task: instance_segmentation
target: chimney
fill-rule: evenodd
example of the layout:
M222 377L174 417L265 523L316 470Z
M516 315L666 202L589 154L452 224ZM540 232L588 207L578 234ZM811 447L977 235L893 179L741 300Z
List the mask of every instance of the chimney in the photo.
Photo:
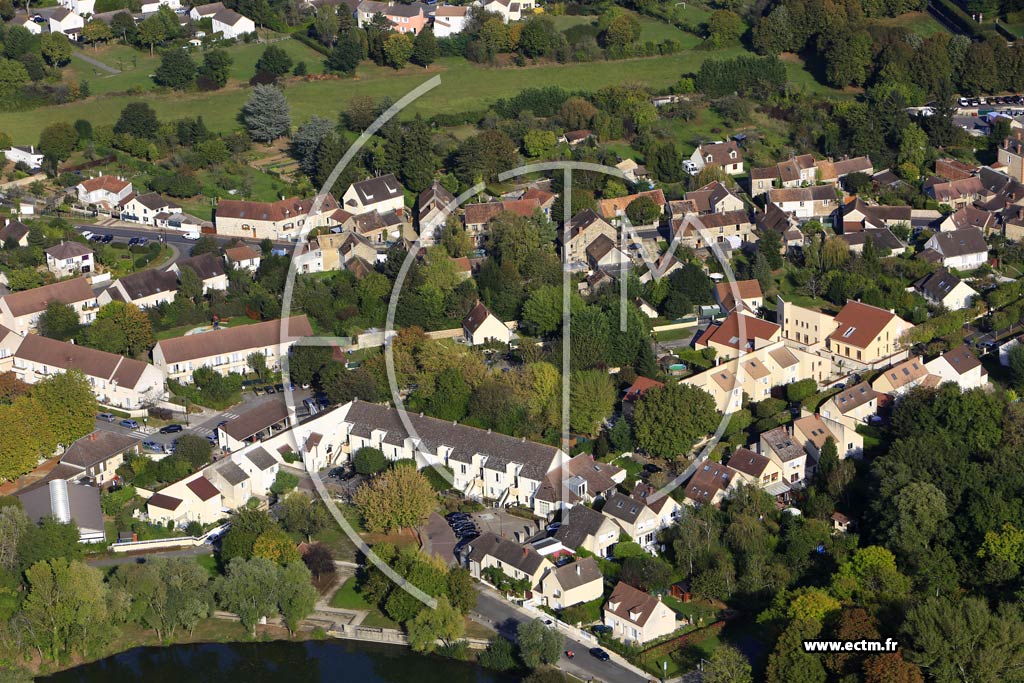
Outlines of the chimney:
M581 573L580 565L578 561L575 563L575 567L577 576L579 576Z
M97 432L93 431L95 432L90 433L89 436L89 440L92 441L96 441L97 439Z

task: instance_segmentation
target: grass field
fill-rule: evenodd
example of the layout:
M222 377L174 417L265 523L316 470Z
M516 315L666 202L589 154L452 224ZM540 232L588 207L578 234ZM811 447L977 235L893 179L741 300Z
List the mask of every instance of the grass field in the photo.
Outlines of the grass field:
M398 70L367 64L360 65L355 78L320 81L293 80L286 84L285 93L292 106L292 120L296 125L316 114L332 119L356 96L398 99L436 74L441 76L442 83L414 103L403 115L448 113L483 110L500 98L512 96L525 88L552 85L574 90L590 91L613 84L639 81L657 90L676 82L682 74L694 71L709 57L724 58L747 53L739 46L716 51L690 50L674 55L607 62L508 68L494 68L473 64L461 58L443 58L427 69L411 66ZM208 127L221 131L237 129L237 113L249 95L249 88L236 85L211 93L146 93L140 96L114 95L30 111L0 114L0 128L16 140L34 141L43 127L57 121L90 120L94 126L114 123L126 103L143 99L153 106L163 121L202 114ZM815 82L801 63L786 63L792 81L816 91L834 92ZM282 46L294 41L282 41Z
M923 37L926 37L936 33L948 32L946 28L940 23L930 14L926 12L910 12L895 17L874 20L877 24L892 27L903 27Z

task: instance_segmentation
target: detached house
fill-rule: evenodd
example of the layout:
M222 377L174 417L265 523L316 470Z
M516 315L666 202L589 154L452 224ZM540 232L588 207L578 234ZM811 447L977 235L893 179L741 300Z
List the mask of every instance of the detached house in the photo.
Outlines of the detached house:
M491 532L485 532L471 542L468 557L469 570L473 577L479 579L483 577L483 571L494 566L514 580L525 580L529 582L531 590L537 587L542 576L555 567L550 561L531 547L521 545L513 541L502 538Z
M40 168L44 160L44 154L38 150L32 145L29 146L13 146L3 151L5 158L15 164L19 163L23 163L28 166L31 171Z
M713 292L714 299L724 314L728 314L738 309L755 313L765 306L759 280L754 279L733 282L725 282L715 284Z
M430 6L419 2L408 4L397 3L392 1L386 2L380 2L372 0L365 0L356 7L356 15L358 27L362 28L372 20L373 16L381 13L392 25L393 30L400 33L418 34L429 22L429 16Z
M66 280L36 288L8 294L0 298L0 324L22 336L34 330L38 319L50 303L54 301L69 305L77 312L81 324L89 324L94 320L98 306L97 297L85 278L77 278L72 280Z
M418 226L420 241L423 246L431 246L440 238L441 232L449 216L455 212L455 197L436 180L427 189L420 193L417 203L418 213ZM438 11L446 8L438 7Z
M117 177L105 175L83 181L75 187L78 199L81 203L98 205L110 209L118 207L132 192L132 183Z
M254 274L258 271L261 262L262 254L260 251L246 244L233 247L225 250L225 258L228 264L233 268L246 270Z
M1004 139L997 151L997 155L998 163L1004 167L1006 174L1018 181L1024 181L1024 143L1021 139L1021 134L1017 133L1016 137Z
M120 220L150 225L156 225L156 217L161 214L171 214L182 211L181 207L167 200L155 192L141 195L131 194L123 201L120 207Z
M474 346L488 343L493 341L505 344L510 343L513 335L511 330L481 302L478 303L462 321L463 335L467 343Z
M848 200L837 212L836 224L841 226L841 232L848 233L871 229L891 228L899 224L911 225L912 208L908 206L884 206L867 204L857 196Z
M707 167L720 168L730 175L741 175L744 171L744 164L741 151L735 141L709 143L701 145L693 152L690 159L700 171Z
M925 182L925 193L939 203L948 205L954 210L959 210L971 205L976 201L984 201L992 198L995 193L987 189L978 176L971 176L962 180L944 181L938 178L931 178Z
M971 227L947 232L938 232L929 238L919 256L927 261L940 263L945 267L965 271L973 270L985 264L988 257L988 247L983 233L976 228Z
M433 29L435 36L439 38L448 37L462 32L465 28L468 22L470 8L465 6L455 6L443 5L436 7L432 14L433 18Z
M0 245L5 246L9 243L13 243L20 247L28 246L28 239L29 227L18 221L7 217L3 226L0 230Z
M351 184L342 197L342 205L345 210L354 215L362 214L374 211L378 213L396 212L400 214L404 212L404 191L402 185L392 173L387 175L371 178Z
M485 11L498 13L506 24L513 21L518 21L522 19L524 14L532 12L535 4L534 0L477 0L477 4L482 7Z
M662 602L660 596L656 597L622 582L618 582L604 607L604 625L612 628L612 636L626 643L642 644L672 633L676 627L676 619L675 612Z
M249 34L255 33L256 29L255 23L250 19L230 9L224 8L211 17L212 30L214 34L220 33L224 39L237 39Z
M114 301L120 301L134 304L142 309L165 303L172 303L178 290L178 274L172 270L160 270L154 268L133 273L116 280L99 295L98 301L101 306Z
M47 270L59 278L69 277L78 274L86 274L93 271L94 261L94 252L83 244L75 241L62 242L45 250Z
M179 275L185 267L195 272L202 284L204 295L212 290L225 291L228 286L228 279L225 264L222 258L212 253L208 253L178 260L169 269Z
M38 524L51 517L62 523L74 523L78 531L78 539L80 543L100 544L105 542L105 531L99 489L95 487L78 484L71 484L64 478L52 478L44 485L39 485L22 490L16 494L25 514L32 523Z
M988 373L972 350L964 344L945 353L925 365L929 373L938 377L940 383L954 382L964 391L981 387L988 383Z
M77 440L67 448L61 458L62 464L79 469L82 477L91 477L99 487L109 485L117 476L116 471L123 463L127 454L139 452L140 441L129 434L105 430L97 430Z
M545 605L554 609L560 609L600 599L603 594L603 576L594 557L586 557L550 570L541 578L539 590Z
M937 306L941 306L950 311L963 309L971 307L978 297L978 292L943 267L937 271L926 276L914 283L914 288L930 303Z
M863 436L856 431L855 427L823 416L819 414L812 414L801 417L793 422L793 438L816 460L820 459L821 450L828 438L832 438L836 445L839 457L860 457L863 452Z

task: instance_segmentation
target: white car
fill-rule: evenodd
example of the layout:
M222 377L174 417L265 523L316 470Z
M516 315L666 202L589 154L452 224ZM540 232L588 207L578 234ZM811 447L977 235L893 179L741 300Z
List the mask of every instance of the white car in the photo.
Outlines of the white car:
M90 231L83 231L81 234L84 239L89 240L95 235Z
M698 174L699 170L695 162L689 160L683 161L683 168L689 175L693 176Z
M195 241L200 238L200 233L196 232L188 232L183 235L184 239Z

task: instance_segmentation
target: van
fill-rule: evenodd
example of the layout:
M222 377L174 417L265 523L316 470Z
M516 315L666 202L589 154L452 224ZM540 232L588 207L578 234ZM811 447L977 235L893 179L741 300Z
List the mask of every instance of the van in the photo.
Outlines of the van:
M182 236L186 239L191 241L195 241L200 239L200 233L196 231L190 231L192 232L187 232Z

